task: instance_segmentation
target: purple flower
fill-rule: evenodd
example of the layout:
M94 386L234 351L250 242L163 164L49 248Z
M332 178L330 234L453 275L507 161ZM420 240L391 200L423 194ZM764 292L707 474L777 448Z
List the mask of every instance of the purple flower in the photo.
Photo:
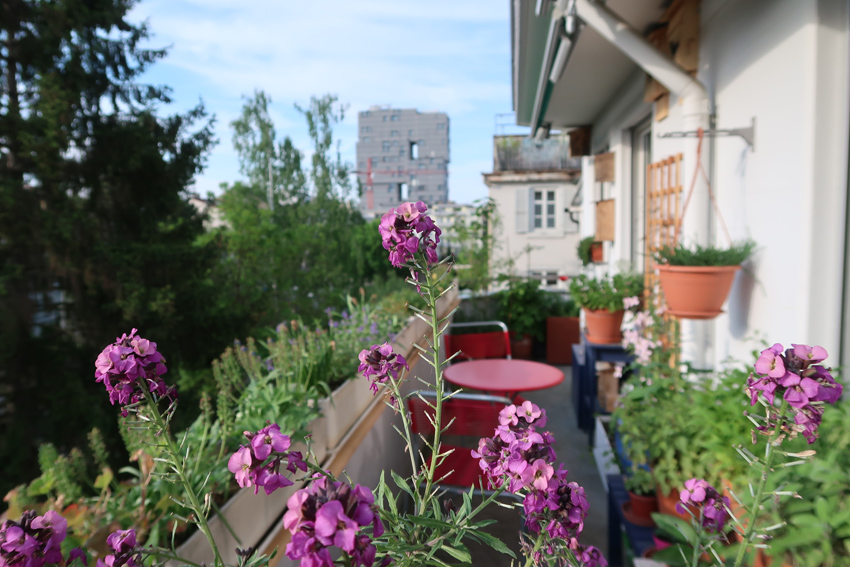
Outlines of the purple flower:
M538 459L528 466L522 471L521 476L523 483L526 487L533 487L539 490L546 490L549 481L552 477L554 473L554 468L542 459Z
M584 567L607 567L608 564L601 551L593 546L580 546L576 553L577 558L583 563Z
M286 556L293 560L302 560L301 565L331 566L329 547L337 547L351 556L353 565L371 567L375 560L376 551L370 536L359 532L364 528L371 527L374 538L383 534L383 526L374 507L374 497L371 491L359 485L352 488L347 483L330 481L325 477L319 477L307 488L298 491L289 498L287 511L284 516L284 527L292 532L292 539L286 549Z
M685 489L680 492L680 501L676 507L678 512L684 514L689 508L702 519L703 526L714 532L721 533L725 524L729 517L727 509L730 504L729 498L723 496L705 480L693 478L685 482Z
M254 486L255 494L259 492L259 487L263 487L267 495L282 487L290 486L294 483L288 478L281 474L280 470L285 459L286 463L285 469L294 475L296 470L307 471L307 465L301 453L296 451L288 452L292 442L289 437L280 433L280 426L272 422L268 426L255 433L244 432L250 446L241 446L230 458L228 462L228 470L233 473L240 487Z
M167 372L162 354L158 351L155 343L136 335L137 331L134 327L129 335L124 334L102 351L95 362L96 370L95 375L96 381L104 384L112 404L118 403L123 406L122 413L125 417L128 413L126 406L141 401L146 391L160 398L176 399L176 390L172 387L167 387L161 376Z
M67 522L61 515L54 511L48 511L42 516L37 516L32 510L23 513L18 523L8 519L0 525L0 566L19 567L41 567L47 564L60 564L63 560L61 545L67 535Z
M843 391L843 386L835 382L828 369L816 363L826 360L827 353L824 347L793 344L791 348L784 351L782 345L778 343L767 349L762 351L754 367L755 373L747 380L747 390L751 399L751 405L755 405L762 396L768 405L772 405L778 394L788 403L794 416L795 426L789 429L774 416L765 424L757 428L762 434L769 435L778 427L790 432L790 438L802 433L811 444L818 436L817 430L821 421L822 409L811 403L816 402L836 403Z
M104 559L98 559L97 563L97 567L141 567L142 563L136 541L136 535L134 530L119 530L111 534L107 539L107 544L113 549L114 554L107 555Z
M364 377L371 379L370 387L375 395L379 389L378 384L384 384L389 379L397 380L401 372L402 368L410 370L403 356L394 353L391 344L385 343L382 345L374 345L369 349L362 350L359 355L360 364L358 368L358 372L362 373Z
M436 247L440 240L441 230L436 226L431 218L424 214L427 210L426 205L420 201L415 203L407 202L394 209L390 209L381 219L379 227L383 247L389 251L389 257L391 264L395 267L401 267L418 252L423 252L430 263L437 263Z
M69 553L67 564L70 565L74 560L78 559L87 567L88 565L88 557L85 551L81 548L77 547L72 549Z

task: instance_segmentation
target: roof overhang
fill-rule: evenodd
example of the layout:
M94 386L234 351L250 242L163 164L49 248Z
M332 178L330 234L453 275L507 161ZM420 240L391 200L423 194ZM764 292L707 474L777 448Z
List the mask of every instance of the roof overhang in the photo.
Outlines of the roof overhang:
M500 184L527 183L568 183L576 181L581 175L580 170L553 170L551 171L503 171L483 174L485 184L489 187Z
M562 130L593 123L618 90L639 67L636 63L591 26L581 25L576 21L571 34L564 30L565 19L554 2L547 2L543 14L535 15L535 0L514 0L512 19L514 74L514 108L518 125L531 126L533 135L540 126ZM658 21L663 12L663 0L609 0L604 6L616 13L632 27L641 31ZM552 72L560 42L571 42L565 45L566 64L560 74Z

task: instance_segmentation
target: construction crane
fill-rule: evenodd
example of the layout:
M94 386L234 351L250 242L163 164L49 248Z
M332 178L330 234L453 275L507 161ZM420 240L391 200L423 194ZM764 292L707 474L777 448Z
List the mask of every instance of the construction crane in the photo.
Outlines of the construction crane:
M367 210L374 210L374 175L380 175L395 176L399 177L404 176L409 176L411 184L415 184L416 179L415 175L447 175L447 170L415 169L407 169L403 170L393 169L378 170L376 171L372 169L373 158L368 158L366 171L358 170L353 171L359 176L366 175L366 196Z

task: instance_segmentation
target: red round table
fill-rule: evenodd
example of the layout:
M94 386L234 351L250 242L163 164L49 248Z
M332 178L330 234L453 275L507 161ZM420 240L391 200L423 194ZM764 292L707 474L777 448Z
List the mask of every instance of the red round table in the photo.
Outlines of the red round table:
M510 359L483 359L456 363L445 368L444 377L448 382L466 388L499 392L509 392L513 393L551 388L561 383L564 379L563 372L554 367L533 361Z

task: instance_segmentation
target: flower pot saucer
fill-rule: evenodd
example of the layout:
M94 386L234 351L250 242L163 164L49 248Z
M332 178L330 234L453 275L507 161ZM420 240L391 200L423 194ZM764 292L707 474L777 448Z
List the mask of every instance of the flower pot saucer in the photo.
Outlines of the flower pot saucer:
M632 510L631 501L627 501L622 504L621 510L626 521L641 527L655 527L655 522L650 518L643 518L635 515Z
M721 309L715 311L701 312L682 311L669 309L666 312L680 319L705 320L715 319L719 315L725 311Z

